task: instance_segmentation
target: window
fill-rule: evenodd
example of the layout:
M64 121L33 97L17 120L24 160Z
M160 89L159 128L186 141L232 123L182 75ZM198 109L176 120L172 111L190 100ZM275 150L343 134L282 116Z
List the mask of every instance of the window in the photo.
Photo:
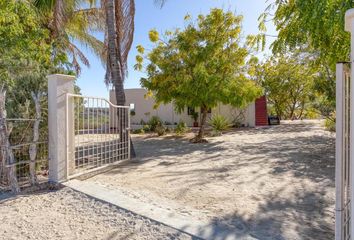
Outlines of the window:
M195 111L195 109L191 107L188 107L187 111L188 113L188 115L193 115Z
M130 109L131 111L135 111L135 104L134 103L130 103Z

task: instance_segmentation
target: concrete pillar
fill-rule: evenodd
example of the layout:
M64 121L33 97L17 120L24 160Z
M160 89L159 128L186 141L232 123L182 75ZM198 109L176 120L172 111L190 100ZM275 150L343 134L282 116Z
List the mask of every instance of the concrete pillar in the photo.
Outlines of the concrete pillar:
M351 110L350 117L350 139L351 139L349 148L351 149L350 152L350 182L353 183L354 181L354 156L353 152L354 146L354 128L353 130L354 122L354 82L353 84L354 78L354 67L353 63L354 57L354 9L351 9L346 12L345 17L345 30L351 33L351 52L350 56L351 72L351 80L350 86L351 84L350 95L351 96L350 103L350 112ZM353 188L352 186L350 191L351 205L351 209L350 218L353 219L354 213L354 193ZM352 219L351 224L350 236L354 236L354 222Z
M68 146L73 146L72 141L75 139L67 137L67 120L68 118L72 120L73 115L67 116L66 107L67 109L66 94L69 93L74 93L74 86L75 76L64 75L60 74L56 74L47 76L48 80L48 123L49 145L49 180L52 182L58 183L66 180L68 176L67 158L70 157L68 153Z

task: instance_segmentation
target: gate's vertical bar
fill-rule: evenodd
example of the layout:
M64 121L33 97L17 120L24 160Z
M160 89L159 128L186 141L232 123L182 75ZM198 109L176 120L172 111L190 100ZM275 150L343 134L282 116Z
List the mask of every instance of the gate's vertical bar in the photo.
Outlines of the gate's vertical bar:
M131 132L130 125L131 117L130 110L131 112L130 108L131 107L127 108L128 120L128 124L127 128L128 134L128 140L127 138L128 144L128 160L132 159L131 158L131 137L130 133L131 135L130 130Z
M343 116L343 95L343 78L343 72L344 70L343 63L338 63L336 66L336 163L335 168L336 166L335 179L336 196L335 231L335 240L342 240L343 218L342 214L343 212L343 174L342 170L343 152L343 125L344 121Z

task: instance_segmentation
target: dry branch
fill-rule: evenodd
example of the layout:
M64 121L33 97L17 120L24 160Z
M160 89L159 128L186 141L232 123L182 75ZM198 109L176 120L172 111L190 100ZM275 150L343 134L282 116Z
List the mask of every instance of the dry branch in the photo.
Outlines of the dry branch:
M3 85L0 89L0 142L2 161L1 165L3 168L3 173L7 174L9 185L10 183L11 190L16 193L20 191L18 184L16 172L16 166L12 164L16 163L15 162L15 158L10 144L9 138L10 132L11 134L11 129L8 129L6 122L6 111L5 107L6 95L6 90L5 92ZM5 167L6 164L10 165L9 167Z

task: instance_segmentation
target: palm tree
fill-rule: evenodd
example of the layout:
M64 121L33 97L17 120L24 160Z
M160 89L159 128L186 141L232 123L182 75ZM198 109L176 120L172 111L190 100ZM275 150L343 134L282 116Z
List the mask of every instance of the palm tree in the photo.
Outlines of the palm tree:
M127 58L133 41L134 29L135 4L134 0L102 0L100 5L105 9L106 21L106 34L105 43L107 52L106 55L107 59L105 83L114 85L116 100L118 105L125 105L124 82L127 71ZM154 3L162 7L166 0L154 0Z
M85 65L90 67L90 63L79 47L74 44L76 40L92 51L104 61L107 58L103 55L104 43L93 36L91 32L102 31L104 30L105 23L104 21L105 17L102 9L94 7L96 2L93 0L29 0L37 9L43 26L48 29L50 33L50 37L49 41L53 44L53 56L59 59L64 58L69 55L72 60L72 64L77 74L79 75L81 71L81 67L79 61ZM83 8L83 6L88 6L88 8Z
M124 88L124 82L127 72L127 59L133 40L134 32L135 0L101 0L101 6L105 11L106 20L105 43L107 53L106 54L107 59L105 83L114 85L116 101L117 105L125 106L126 102ZM118 115L119 123L118 122L120 138L123 142L130 141L130 143L133 158L135 153L131 139L127 140L127 132L123 131L124 123L123 116ZM154 0L155 4L163 5L166 0Z

